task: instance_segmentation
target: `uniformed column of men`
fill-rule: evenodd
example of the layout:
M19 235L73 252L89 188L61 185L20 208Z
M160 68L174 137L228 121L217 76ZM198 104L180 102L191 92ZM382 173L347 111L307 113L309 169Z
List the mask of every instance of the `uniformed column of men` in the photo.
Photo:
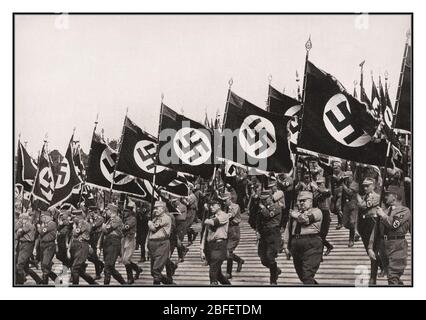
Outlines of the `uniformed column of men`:
M408 245L405 236L411 229L411 211L401 203L410 203L401 185L411 183L403 178L398 170L388 170L386 181L382 181L380 171L376 167L335 160L330 167L317 159L311 160L309 165L299 167L296 184L289 174L273 176L249 176L242 168L235 177L226 177L220 169L212 184L214 188L198 181L195 185L190 185L189 197L174 198L164 193L162 201L155 201L151 214L150 204L143 201L127 201L127 205L111 203L101 212L97 206L86 207L83 203L79 210L53 210L43 211L29 210L18 214L16 224L16 284L24 284L28 275L38 284L48 285L50 280L57 282L59 278L52 270L54 255L71 273L70 282L78 286L81 278L90 285L103 278L104 285L109 285L112 277L120 284L133 284L143 271L132 259L135 249L140 248L141 254L140 262L150 261L153 284L174 284L173 275L198 235L192 228L193 222L202 222L202 234L199 240L202 258L209 267L210 285L230 285L235 261L237 273L242 271L244 259L234 253L240 241L240 226L242 214L248 214L248 222L257 234L258 254L262 265L270 270L270 285L276 285L282 272L275 261L279 253L284 253L288 259L292 259L296 273L303 284L316 285L315 277L324 256L332 253L333 245L326 240L332 213L337 216L338 223L336 229L349 228L348 248L361 238L371 262L370 284L375 285L379 269L382 277L387 275L389 285L402 285L401 277L407 265ZM127 282L115 267L119 257L126 269ZM96 275L95 279L86 272L87 262L95 264ZM42 278L29 267L41 264ZM382 206L379 194L383 182L386 186ZM172 261L171 256L177 249L178 261ZM188 239L188 246L183 245L185 234ZM226 260L226 271L223 275L222 265ZM99 259L103 251L103 262Z

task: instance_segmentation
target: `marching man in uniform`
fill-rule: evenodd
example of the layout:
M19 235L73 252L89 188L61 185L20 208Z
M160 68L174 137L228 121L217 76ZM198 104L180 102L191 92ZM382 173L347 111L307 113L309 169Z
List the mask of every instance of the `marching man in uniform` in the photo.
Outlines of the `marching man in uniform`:
M411 232L411 213L409 209L401 204L403 195L399 187L390 185L386 191L385 196L385 202L388 207L385 211L378 207L377 214L380 218L380 223L378 233L377 235L373 232L369 247L369 254L371 258L375 259L375 254L373 250L373 244L376 236L381 237L384 243L384 252L388 261L388 285L403 285L403 283L400 279L404 272L407 264L408 250L408 244L405 235L409 232Z
M91 227L90 223L85 220L84 214L82 210L77 210L72 213L75 215L73 231L72 232L72 242L70 251L71 253L71 259L72 263L71 268L71 280L73 285L79 285L79 276L85 273L85 263L88 257L89 253L89 246Z
M125 284L125 281L121 275L116 269L115 266L117 259L120 254L121 248L121 241L123 234L122 230L123 228L123 223L118 214L118 209L117 205L113 204L109 204L107 210L107 216L110 219L105 223L103 224L102 229L103 236L101 236L100 241L103 244L98 246L98 248L103 248L104 260L105 267L104 272L104 285L109 285L111 280L111 276L121 284Z
M209 266L209 276L211 285L217 285L219 281L222 285L227 285L231 284L227 278L223 274L221 268L223 263L227 258L227 244L229 220L229 215L221 210L220 200L216 199L212 199L209 203L211 216L204 221L206 228L204 232L205 245L204 250L206 259Z
M240 239L240 227L239 225L241 221L241 212L240 208L238 204L232 202L231 195L229 192L225 192L221 198L225 203L226 212L227 212L229 216L228 239L227 248L228 252L227 265L227 272L226 277L231 280L232 276L233 262L237 262L237 272L241 272L242 267L244 260L234 253L235 250L239 243Z
M36 284L40 284L42 280L40 278L36 273L29 268L29 262L34 249L36 234L36 227L33 222L34 216L32 210L28 213L21 213L18 220L16 224L16 238L18 242L18 249L16 267L16 284L21 285L25 283L26 279L26 274L29 274L36 282Z
M358 217L358 231L360 235L367 253L371 235L373 231L376 221L377 217L377 213L380 201L380 196L374 192L375 185L375 181L371 178L365 178L362 184L365 192L365 194L362 198L359 194L357 198L359 210ZM370 279L369 284L372 285L376 284L377 275L378 267L378 261L370 257L371 263L371 268Z
M258 240L258 254L261 260L261 264L270 269L270 284L277 284L278 277L281 273L281 269L277 265L276 258L280 249L281 241L281 235L280 230L282 215L282 208L276 203L274 203L271 190L262 190L260 196L260 202L258 206L256 225L256 229Z
M140 273L142 273L142 269L136 264L132 261L132 257L135 250L136 244L136 228L137 222L134 209L134 202L129 202L127 206L124 210L123 232L122 245L121 256L122 254L122 261L125 266L128 280L127 284L133 284L135 280L139 279ZM133 276L133 271L135 271L135 276Z
M52 271L53 262L52 261L56 251L56 246L55 242L56 240L57 224L53 220L49 211L42 211L41 216L41 224L37 224L37 230L40 237L40 246L42 277L42 284L47 285L50 277L54 282L58 276Z
M170 257L170 237L172 225L172 221L170 217L166 212L167 208L165 202L160 201L156 201L153 210L153 219L148 221L149 234L148 237L148 244L151 266L151 274L153 277L153 285L159 285L163 280L163 283L168 278L161 274L164 268L168 262Z
M290 219L284 237L293 258L293 262L297 275L303 284L313 285L318 283L314 278L316 273L319 268L321 262L323 250L323 243L320 235L322 220L323 219L321 210L317 208L313 208L313 194L308 191L301 191L297 198L297 202L298 210L292 210L290 214Z

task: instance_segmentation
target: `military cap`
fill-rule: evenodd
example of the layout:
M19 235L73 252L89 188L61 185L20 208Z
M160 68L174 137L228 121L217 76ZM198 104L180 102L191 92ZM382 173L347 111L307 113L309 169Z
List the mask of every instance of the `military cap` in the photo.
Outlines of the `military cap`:
M221 204L221 200L219 198L215 197L214 197L212 198L208 201L209 206L210 205L217 204Z
M344 178L351 177L353 177L353 175L352 171L345 171L343 175Z
M300 191L298 195L297 200L313 199L313 195L312 192L308 191Z
M76 216L84 216L84 212L80 209L72 211L72 214Z
M340 164L341 166L342 162L340 159L333 159L331 163L334 164Z
M114 204L111 203L107 205L109 206L107 207L111 212L118 213L118 206Z
M262 190L260 195L260 199L264 200L272 196L272 194L271 190L267 189L266 190Z
M323 177L318 177L316 181L318 183L325 183L325 178Z
M52 212L50 210L44 211L46 210L43 210L39 213L42 215L48 216L52 216Z
M363 185L370 185L375 183L374 179L370 178L365 178L362 184Z
M402 198L403 194L402 189L399 187L395 185L391 185L385 190L385 194L393 194L400 198Z
M220 200L224 200L223 201L231 198L231 193L229 192L225 192L221 194L220 199Z
M158 207L166 208L166 203L162 201L155 201L154 206L155 207L159 208Z
M276 181L272 181L268 184L268 188L271 188L276 186L277 184L277 182Z

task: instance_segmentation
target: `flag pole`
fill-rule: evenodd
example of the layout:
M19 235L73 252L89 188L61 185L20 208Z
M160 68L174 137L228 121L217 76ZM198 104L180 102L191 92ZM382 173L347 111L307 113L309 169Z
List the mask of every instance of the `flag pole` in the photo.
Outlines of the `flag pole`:
M398 112L402 85L408 51L408 47L411 36L410 30L408 30L406 34L406 41L404 51L402 64L400 74L399 82L397 91L397 95L395 103L393 119L392 120L391 131L393 134L396 121L396 117ZM388 141L387 149L384 167L383 182L380 195L380 205L382 204L384 195L384 185L386 181L387 175L387 168L389 164L390 157L391 143L392 142Z
M299 124L300 122L299 129L299 137L301 134L302 126L305 100L306 92L306 84L307 68L309 57L309 53L312 48L312 44L311 37L310 35L308 40L305 44L306 55L305 56L305 64L303 82L302 96L301 107L301 115L298 120ZM291 205L292 210L293 209L295 204L296 192L296 186L297 170L299 158L299 152L297 149L297 145L296 147L296 151L295 162L293 170L293 201Z
M124 132L124 129L127 118L128 112L128 108L126 108L126 112L123 124L123 126L121 135L117 152L117 156L114 167L111 184L109 192L109 198L108 203L111 203L112 195L112 191L114 183L114 179L115 179L117 163L118 163L121 149Z
M272 75L270 74L269 73L268 80L268 96L267 100L266 111L270 112L270 95L272 79Z
M153 217L154 201L156 190L155 186L156 182L157 167L159 163L158 159L159 155L159 145L161 130L162 130L161 126L161 122L163 110L164 93L161 93L161 101L159 119L159 124L157 137L158 145L157 143L156 153L154 161L155 167L154 165L154 170L152 182L152 187L153 193L151 199L151 207L150 218L152 221ZM159 196L160 198L160 193Z
M92 141L93 141L98 123L99 112L98 114L97 112L95 122L94 121L94 126L92 134ZM83 189L86 183L87 182L83 180L80 191L78 203L80 203L82 196ZM91 146L90 146L88 159L88 163L90 163L91 157ZM80 158L81 161L80 147L78 150ZM97 204L97 201L96 202Z
M406 61L409 41L410 37L409 30L406 35L406 40L403 58L400 76L396 102L395 103L395 114L396 116L398 110L402 84ZM383 180L380 194L379 207L381 207L383 202L384 194L384 189L387 177L387 171L389 163L390 157L391 143L392 142L388 141L385 161L384 165ZM379 230L380 217L377 217L376 223L374 229L375 234L373 242L373 251L377 253L380 240L380 235L378 234ZM391 128L390 129L393 134L394 128L396 121L396 117L395 115L392 120Z

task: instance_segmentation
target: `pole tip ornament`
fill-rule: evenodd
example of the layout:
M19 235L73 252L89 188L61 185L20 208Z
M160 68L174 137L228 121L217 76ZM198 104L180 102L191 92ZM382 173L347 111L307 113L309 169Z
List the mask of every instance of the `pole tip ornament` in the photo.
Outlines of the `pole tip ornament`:
M385 77L385 79L387 82L389 75L388 71L385 71L384 75Z
M164 98L164 93L161 93L161 102L163 102Z
M359 81L355 80L353 82L354 86L357 86L358 82Z
M362 69L365 63L365 60L363 60L359 65Z
M229 88L230 90L233 84L233 78L230 78L230 79L228 82Z
M411 36L411 29L408 29L406 33L406 37L408 41L409 40Z
M269 74L268 79L269 84L271 84L272 80L272 76L273 75Z
M305 49L308 51L310 51L312 49L312 45L311 36L309 36L309 38L305 45Z

